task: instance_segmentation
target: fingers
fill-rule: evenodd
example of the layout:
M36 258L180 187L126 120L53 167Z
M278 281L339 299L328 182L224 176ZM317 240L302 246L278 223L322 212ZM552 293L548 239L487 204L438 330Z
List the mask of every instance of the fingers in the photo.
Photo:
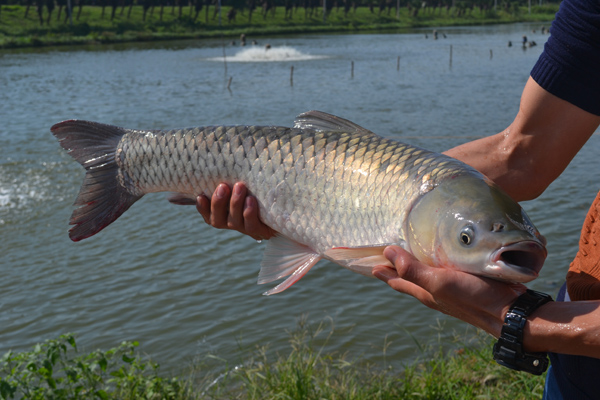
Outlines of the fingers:
M243 183L239 182L234 185L232 189L227 184L220 184L213 194L210 200L204 195L198 197L196 203L196 208L203 218L206 223L218 229L229 229L236 230L242 233L250 236L257 240L268 239L275 235L276 232L266 225L261 222L259 214L259 208L256 198L248 195L248 191L246 187Z
M240 231L243 230L247 232L248 230L245 223L244 218L244 209L246 201L247 189L244 184L237 182L239 183L234 184L230 202L229 203L229 209L228 228Z
M203 218L206 223L216 228L223 229L228 227L229 212L231 191L226 184L220 184L215 191L210 200L204 195L198 196L196 202L196 208Z
M271 238L276 233L271 228L261 222L259 215L259 207L256 198L249 196L245 198L243 213L244 229L249 235L258 240L267 239Z
M197 197L196 206L197 211L200 213L203 218L205 222L205 223L210 224L211 208L211 203L209 199L204 195L202 195Z
M211 207L210 224L214 227L220 229L228 228L229 207L231 194L231 190L227 184L219 184L211 199Z

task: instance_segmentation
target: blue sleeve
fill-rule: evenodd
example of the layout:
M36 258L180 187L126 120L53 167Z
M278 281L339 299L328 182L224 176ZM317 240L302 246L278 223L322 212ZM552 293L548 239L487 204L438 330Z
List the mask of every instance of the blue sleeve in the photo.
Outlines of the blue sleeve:
M600 0L564 0L561 4L555 20L552 24L550 31L551 35L546 43L542 54L531 72L532 78L542 87L549 92L595 115L600 115Z

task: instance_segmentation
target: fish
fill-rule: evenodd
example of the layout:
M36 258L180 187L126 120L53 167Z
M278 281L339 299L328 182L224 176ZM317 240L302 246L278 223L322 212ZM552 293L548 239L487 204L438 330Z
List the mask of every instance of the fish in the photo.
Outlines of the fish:
M50 130L65 150L86 169L86 173L70 221L69 237L75 242L91 237L115 221L147 193L171 192L170 201L175 204L195 204L198 195L210 196L219 184L243 182L257 200L262 221L278 233L266 243L258 279L259 285L284 279L264 295L282 292L297 282L320 260L325 259L368 277L375 265L392 265L382 254L388 245L400 245L423 263L511 282L529 282L538 276L547 255L544 239L520 205L482 173L454 158L378 135L349 120L319 111L310 111L297 116L293 127L273 126L225 125L166 130L129 129L91 121L67 120L53 125Z

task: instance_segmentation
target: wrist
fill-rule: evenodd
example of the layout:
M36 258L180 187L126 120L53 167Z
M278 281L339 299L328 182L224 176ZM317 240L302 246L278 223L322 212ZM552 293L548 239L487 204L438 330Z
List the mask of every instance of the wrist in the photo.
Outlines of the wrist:
M537 352L541 351L575 355L580 355L600 358L600 339L598 335L598 320L600 320L600 301L576 301L574 302L553 302L545 304L536 310L528 319L524 333L524 348L528 351Z

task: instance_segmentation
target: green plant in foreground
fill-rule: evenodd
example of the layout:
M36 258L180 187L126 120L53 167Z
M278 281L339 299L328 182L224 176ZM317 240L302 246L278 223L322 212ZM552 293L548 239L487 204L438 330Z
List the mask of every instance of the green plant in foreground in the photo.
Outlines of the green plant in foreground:
M330 329L324 321L313 327L301 318L297 329L289 333L290 348L284 352L272 352L266 345L253 350L240 348L240 359L236 367L229 368L226 360L211 355L191 366L191 374L184 378L167 378L159 376L159 365L137 355L138 342L124 342L119 346L107 351L96 350L86 354L79 354L73 334L64 335L37 345L30 351L18 353L8 352L0 360L0 399L122 399L276 399L299 400L344 399L348 400L429 399L467 400L472 399L540 399L543 391L544 376L535 376L501 367L491 359L491 338L479 331L458 335L452 343L440 339L434 345L424 345L413 337L418 353L418 359L401 368L367 362L361 358L351 359L346 352L324 351L335 333L332 320L328 318ZM215 360L219 371L227 370L215 378L212 372L204 373L201 379L195 379L200 371L215 371ZM390 343L386 337L384 345L384 355ZM409 333L403 338L411 339Z
M186 398L187 387L177 378L166 379L158 376L159 365L150 361L145 361L135 354L138 342L123 342L119 347L106 351L97 350L79 356L74 335L68 334L35 346L32 351L19 353L7 352L0 360L0 400L17 398L36 399L135 399L139 398L150 399L177 399Z

